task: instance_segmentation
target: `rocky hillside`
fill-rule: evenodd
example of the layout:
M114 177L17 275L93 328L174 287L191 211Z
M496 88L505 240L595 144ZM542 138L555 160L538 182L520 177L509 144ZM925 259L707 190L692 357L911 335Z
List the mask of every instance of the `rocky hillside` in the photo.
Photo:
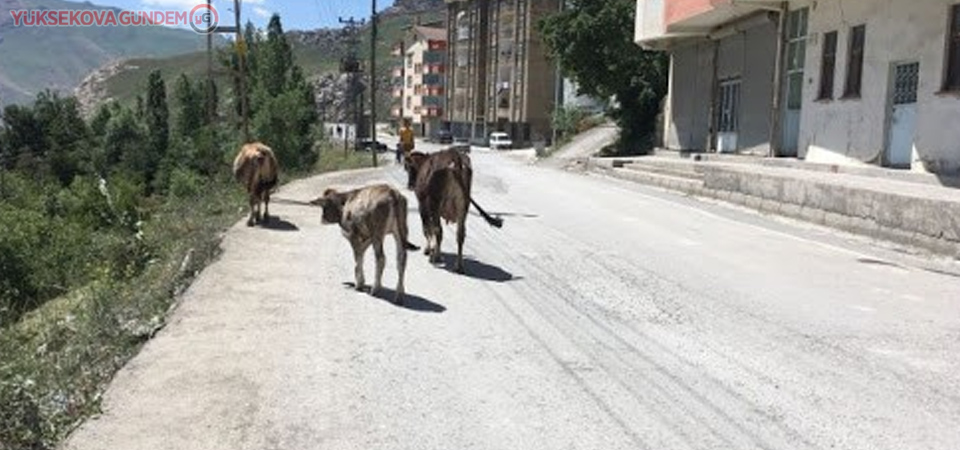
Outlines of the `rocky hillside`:
M445 8L443 0L396 0L395 4L385 12L388 14L412 14L426 12L434 12L443 10Z

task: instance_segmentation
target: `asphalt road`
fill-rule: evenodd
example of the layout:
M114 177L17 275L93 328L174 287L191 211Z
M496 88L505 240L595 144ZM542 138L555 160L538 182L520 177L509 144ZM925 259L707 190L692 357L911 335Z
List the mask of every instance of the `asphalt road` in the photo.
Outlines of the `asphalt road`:
M179 450L300 449L960 449L960 270L956 263L930 259L852 237L614 181L527 165L489 152L474 151L474 197L489 211L504 214L505 228L494 230L473 214L468 221L466 276L429 264L421 253L411 254L407 275L408 305L400 307L352 290L352 253L336 227L322 226L317 209L275 204L280 220L270 229L235 227L225 237L223 254L187 292L169 325L118 375L104 398L104 415L83 425L64 445L69 449ZM306 201L328 186L348 186L384 179L401 187L405 178L398 167L304 180L282 188L281 197ZM411 241L424 244L415 200L411 197ZM395 284L395 259L389 250L385 286ZM454 253L453 228L446 228L444 251ZM367 258L367 278L372 280L372 257Z

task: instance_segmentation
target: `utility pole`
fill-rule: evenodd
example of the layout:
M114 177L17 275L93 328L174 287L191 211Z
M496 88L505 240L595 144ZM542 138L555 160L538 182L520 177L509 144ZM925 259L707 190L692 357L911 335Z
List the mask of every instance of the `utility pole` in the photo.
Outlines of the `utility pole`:
M239 100L241 104L241 119L245 144L250 141L247 101L245 59L246 45L243 41L241 22L240 0L234 0L235 26L222 26L218 25L208 32L207 40L208 62L208 80L211 85L207 87L212 89L213 81L212 40L213 33L231 33L235 34L235 44L238 55L240 91L239 93ZM208 9L207 24L211 25L210 4L211 0L207 0ZM210 102L208 106L207 114L211 114L211 121L215 113Z
M374 144L372 149L373 167L377 167L378 159L377 148L376 97L377 86L376 73L376 49L378 29L377 8L377 0L372 0L371 30L370 53L370 116L371 140Z
M213 18L211 0L207 0L207 6L206 23L209 30L206 37L207 57L207 83L206 88L208 97L205 98L205 105L208 123L214 123L216 116L216 110L214 106L214 102L210 101L210 95L212 95L212 90L215 83L214 79L213 54L213 37L217 30L213 29L212 17Z
M346 97L349 106L345 112L344 116L348 118L351 110L354 114L354 125L355 145L359 145L359 130L361 125L362 111L362 101L358 102L357 99L359 93L358 84L358 76L361 71L359 60L357 52L359 46L358 37L359 27L366 23L362 20L357 20L351 17L349 19L339 18L339 22L345 25L345 29L348 34L348 55L341 60L341 73L348 73L348 91ZM345 155L348 151L348 134L345 126L344 133L344 147Z
M234 7L236 26L236 42L238 54L238 61L240 73L240 85L241 117L245 144L250 142L248 110L248 98L246 84L246 77L245 56L247 49L243 37L241 25L241 19L240 0L234 0Z

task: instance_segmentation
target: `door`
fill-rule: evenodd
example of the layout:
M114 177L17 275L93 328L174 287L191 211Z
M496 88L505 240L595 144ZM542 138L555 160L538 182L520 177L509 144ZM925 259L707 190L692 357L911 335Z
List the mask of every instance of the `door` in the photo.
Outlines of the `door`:
M807 28L809 8L803 8L789 13L787 24L787 58L785 69L784 95L786 102L783 119L782 131L781 154L785 156L796 156L798 151L803 92L803 85L806 51Z
M738 136L740 104L740 94L741 80L738 78L721 81L719 84L719 104L717 122L717 139L716 148L719 153L735 152L738 147Z
M916 126L918 81L919 77L919 63L895 64L892 75L892 93L890 117L888 128L888 146L886 156L886 164L891 167L898 168L910 168L912 160Z

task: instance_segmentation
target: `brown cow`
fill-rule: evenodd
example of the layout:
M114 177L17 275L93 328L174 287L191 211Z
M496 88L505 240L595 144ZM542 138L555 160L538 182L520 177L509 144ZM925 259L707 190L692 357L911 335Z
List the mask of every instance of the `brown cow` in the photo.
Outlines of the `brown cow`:
M243 145L234 161L233 170L235 178L244 185L249 195L250 215L246 225L252 226L258 223L269 221L268 211L271 192L278 185L278 166L276 158L272 149L261 143L257 142ZM264 203L262 216L260 209L260 202Z
M419 204L419 210L427 242L425 252L433 263L439 262L441 255L442 228L441 217L448 223L457 223L457 240L458 248L456 268L458 273L464 273L463 248L466 232L466 219L470 204L474 205L488 224L498 228L502 226L502 219L489 216L471 196L472 178L472 168L469 156L453 148L430 154L413 151L405 161L405 168L408 173L408 187L415 191Z
M323 208L322 219L323 224L339 224L343 235L350 243L354 252L355 266L356 289L361 290L364 286L363 261L364 254L369 247L373 245L376 261L375 283L370 291L375 296L382 286L382 277L386 262L383 247L386 234L392 234L396 242L397 250L398 282L394 302L399 305L403 302L407 250L414 250L418 248L408 243L407 210L407 200L399 191L385 184L379 184L343 192L328 188L321 197L309 203Z

